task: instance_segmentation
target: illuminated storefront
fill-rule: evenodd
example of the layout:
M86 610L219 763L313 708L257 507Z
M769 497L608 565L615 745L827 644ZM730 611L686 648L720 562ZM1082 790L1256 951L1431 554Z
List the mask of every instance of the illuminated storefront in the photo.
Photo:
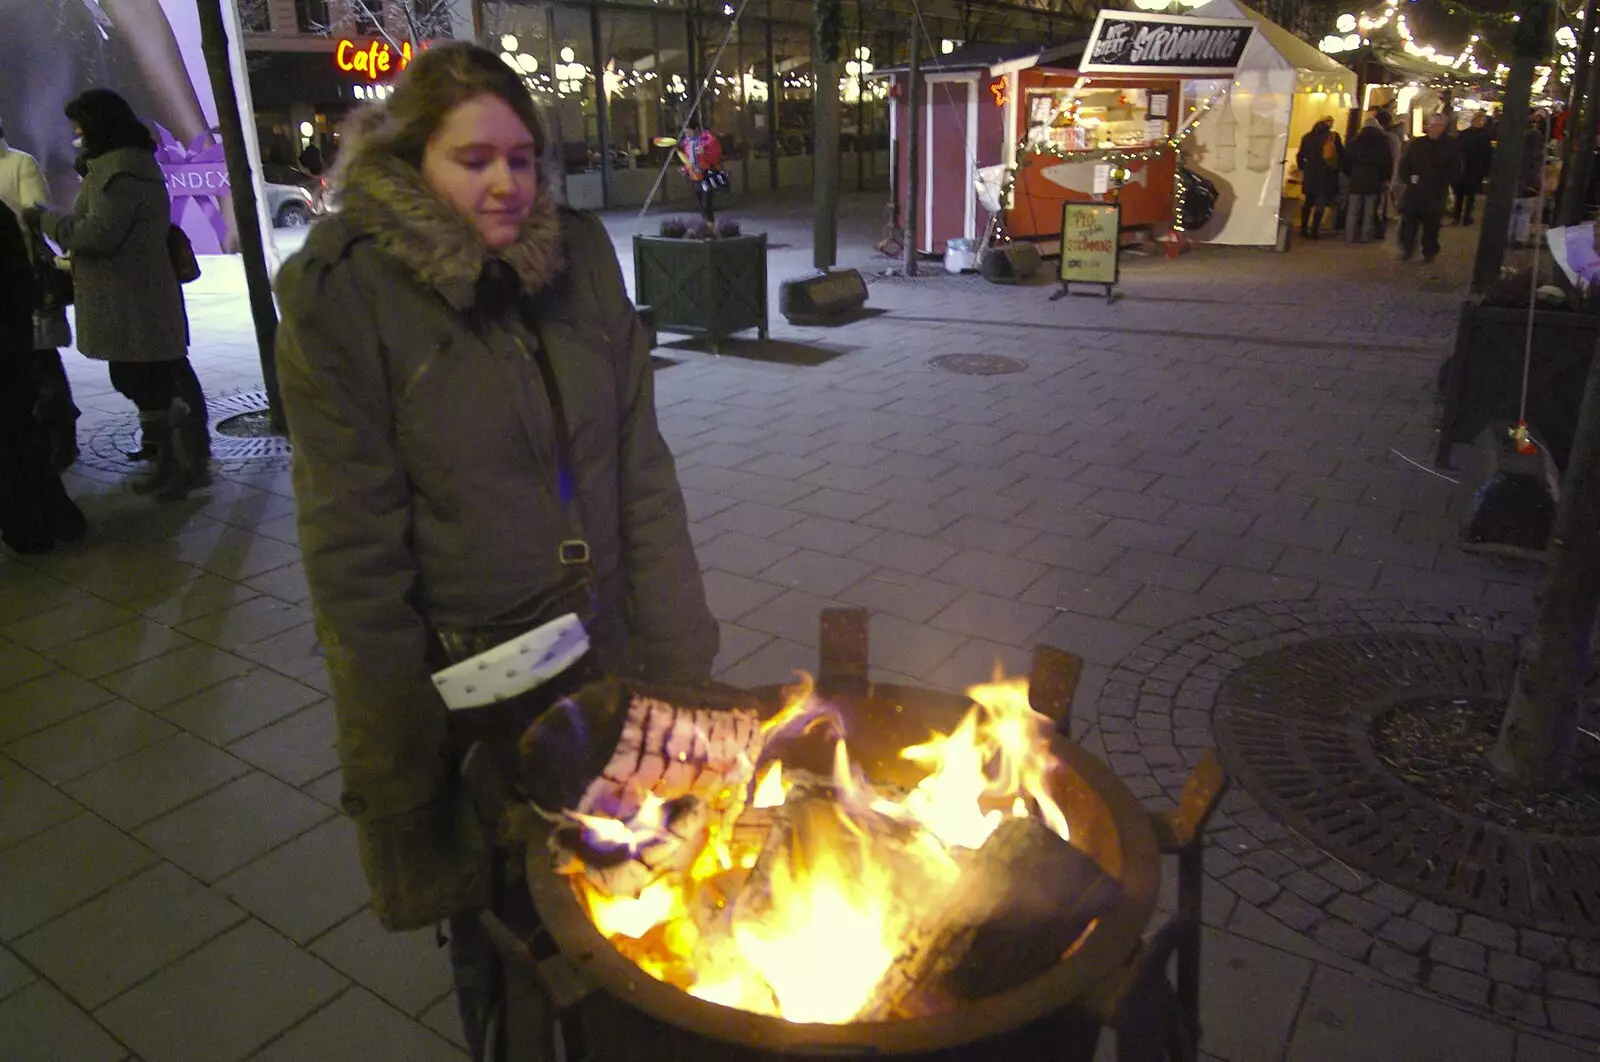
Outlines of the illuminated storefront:
M812 59L813 7L809 0L564 0L483 0L475 4L478 38L525 78L547 117L570 203L585 207L638 205L648 197L668 153L652 141L677 135L697 101L701 120L719 137L735 194L806 188L812 183L814 72ZM337 131L350 108L385 98L410 58L408 40L429 38L406 21L406 5L366 0L377 19L358 20L340 3L312 0L263 0L267 14L245 35L263 147L282 161L298 157L307 124L326 149L337 150ZM839 65L841 187L887 189L889 182L887 85L871 76L874 69L906 59L908 22L867 0L844 0L844 61ZM924 18L935 48L954 49L980 12L983 31L1005 41L1055 33L1053 17L1010 2L923 0ZM687 184L673 167L656 195L673 203L690 199Z

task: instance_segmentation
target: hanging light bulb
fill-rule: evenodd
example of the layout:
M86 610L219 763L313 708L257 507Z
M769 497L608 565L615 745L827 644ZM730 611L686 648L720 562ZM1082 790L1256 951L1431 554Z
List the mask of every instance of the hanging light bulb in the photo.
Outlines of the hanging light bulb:
M572 47L565 46L560 50L559 55L563 62L570 63L575 62L575 53Z
M503 52L516 53L519 49L519 39L513 34L504 34L500 39Z

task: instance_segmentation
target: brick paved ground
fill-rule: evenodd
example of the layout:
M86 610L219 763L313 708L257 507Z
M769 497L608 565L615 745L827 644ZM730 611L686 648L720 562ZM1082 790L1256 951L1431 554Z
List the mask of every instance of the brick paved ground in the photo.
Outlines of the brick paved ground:
M838 329L774 326L774 344L732 343L721 359L669 342L658 388L662 422L678 457L713 607L723 624L722 678L767 683L815 662L817 610L836 602L873 609L873 660L883 678L954 688L985 677L996 660L1016 668L1039 640L1081 653L1089 663L1074 711L1074 733L1153 800L1209 734L1209 713L1158 671L1165 651L1254 607L1273 617L1375 607L1525 625L1533 574L1455 549L1453 486L1405 461L1432 453L1430 378L1448 343L1469 247L1450 228L1438 267L1398 264L1389 248L1305 245L1288 255L1221 249L1126 263L1123 301L1047 300L1048 291L942 276L874 283L871 319ZM119 474L85 466L69 478L96 527L88 543L39 560L0 557L0 1058L22 1060L460 1059L447 968L430 935L386 936L370 916L347 825L337 815L331 713L306 605L286 473L231 473L185 504L158 508L126 491ZM1482 925L1370 881L1342 884L1318 853L1301 852L1240 794L1230 803L1209 855L1204 1050L1226 1062L1384 1060L1567 1062L1596 1057L1596 951ZM215 267L191 296L197 367L213 393L261 385L246 310L227 268ZM96 365L70 359L86 436L125 424L129 412ZM808 267L807 216L767 209L774 280ZM931 355L982 352L1026 359L1023 374L972 378L930 370ZM868 267L880 203L848 200L844 258ZM608 221L626 259L631 216ZM1149 681L1167 703L1127 700Z

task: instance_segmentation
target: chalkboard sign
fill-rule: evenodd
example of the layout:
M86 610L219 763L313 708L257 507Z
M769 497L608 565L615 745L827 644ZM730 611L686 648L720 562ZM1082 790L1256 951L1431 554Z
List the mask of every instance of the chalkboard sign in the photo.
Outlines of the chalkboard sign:
M1109 288L1119 282L1120 206L1114 203L1066 202L1063 208L1061 232L1060 280L1065 284L1080 283L1105 285Z
M1215 19L1117 10L1100 10L1078 69L1085 73L1134 73L1217 76L1233 74L1253 33L1253 24L1242 19Z

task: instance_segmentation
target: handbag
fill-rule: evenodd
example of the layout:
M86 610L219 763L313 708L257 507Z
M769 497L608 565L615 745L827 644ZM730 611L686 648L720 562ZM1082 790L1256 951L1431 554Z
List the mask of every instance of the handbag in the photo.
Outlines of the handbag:
M190 239L180 226L169 223L167 238L167 247L174 273L181 284L187 284L200 277L201 269Z
M57 256L37 227L29 226L28 231L28 248L32 264L39 282L40 294L38 309L45 312L58 312L74 303L75 295L73 276L70 269L70 259L67 266L58 263Z

